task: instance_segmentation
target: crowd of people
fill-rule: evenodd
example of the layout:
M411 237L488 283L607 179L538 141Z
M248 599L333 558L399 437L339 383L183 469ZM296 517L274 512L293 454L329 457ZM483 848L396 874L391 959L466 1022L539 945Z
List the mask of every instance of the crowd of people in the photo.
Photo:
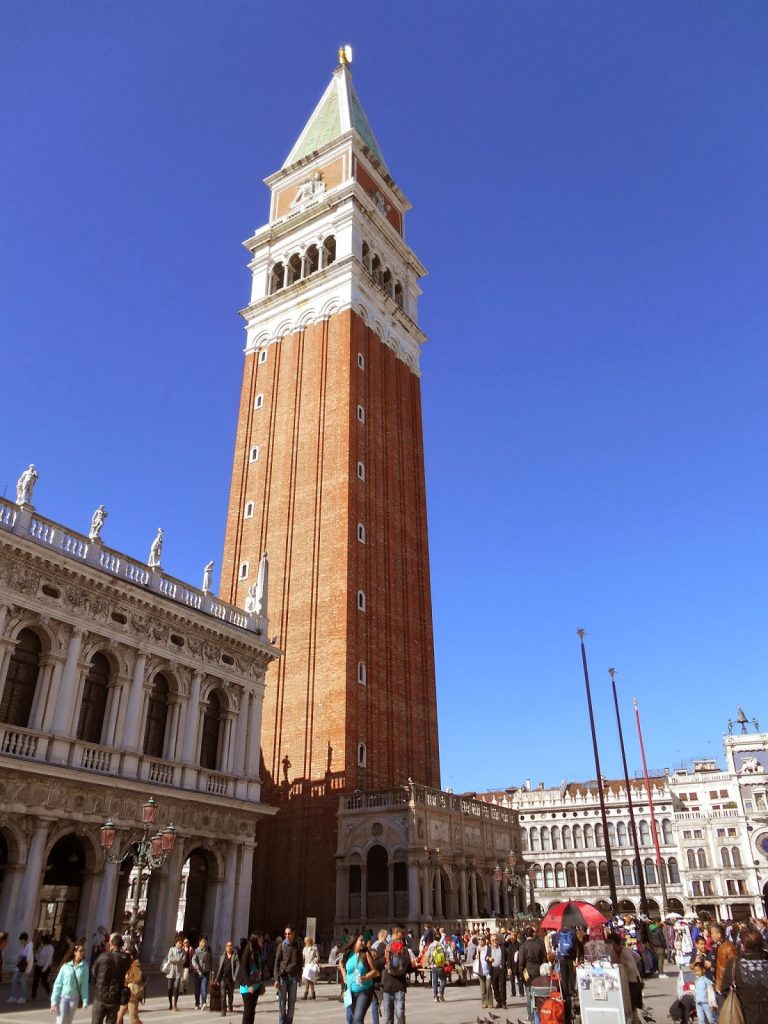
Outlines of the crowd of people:
M532 924L521 929L453 929L427 924L418 936L402 927L344 933L328 955L327 966L338 974L346 1024L363 1024L370 1009L372 1024L405 1024L406 995L410 985L427 985L436 1004L445 1002L447 985L477 981L481 1010L506 1010L512 999L524 997L529 1024L541 1024L547 1000L560 1000L563 1024L571 1024L578 1004L577 966L590 961L610 962L618 968L627 1024L640 1024L645 978L667 978L668 964L675 964L690 979L669 1009L671 1018L689 1024L717 1024L719 1009L730 992L736 992L749 1024L768 1024L768 921L705 923L696 918L658 921L627 915L595 928L542 929ZM242 1003L242 1024L253 1024L258 999L268 990L274 991L279 1024L292 1024L299 991L305 1000L315 999L321 968L320 950L311 935L302 939L290 924L279 937L257 932L236 944L229 940L221 953L214 953L205 935L193 943L179 934L159 967L167 983L168 1011L179 1012L179 996L192 996L195 1009L232 1015L237 993ZM19 934L8 1002L24 1003L44 992L59 1024L71 1024L78 1006L91 1008L92 1024L142 1024L139 1010L147 989L138 944L129 937L99 929L89 945L83 940L70 942L52 981L57 955L52 937L45 935L33 944L26 933ZM0 931L0 973L9 935Z

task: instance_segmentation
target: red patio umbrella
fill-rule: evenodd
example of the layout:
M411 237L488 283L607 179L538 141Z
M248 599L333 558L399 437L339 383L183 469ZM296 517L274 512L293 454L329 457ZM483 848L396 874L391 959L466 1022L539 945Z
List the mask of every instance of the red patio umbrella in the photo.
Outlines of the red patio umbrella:
M549 910L541 921L541 927L559 929L575 928L580 926L586 928L599 926L606 923L607 919L592 904L581 901L567 901L556 905Z

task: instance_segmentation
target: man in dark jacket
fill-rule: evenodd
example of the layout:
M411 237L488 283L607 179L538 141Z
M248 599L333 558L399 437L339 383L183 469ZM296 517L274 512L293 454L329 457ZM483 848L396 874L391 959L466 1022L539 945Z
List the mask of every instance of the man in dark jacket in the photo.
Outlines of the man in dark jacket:
M227 1012L233 1013L234 985L239 969L239 958L233 942L229 940L225 945L225 951L220 957L215 979L220 984L221 1004L221 1015L225 1016ZM227 1011L227 1004L230 1009Z
M277 947L274 966L275 986L278 990L279 996L279 1011L278 1024L292 1024L294 1012L298 981L301 975L303 958L301 948L298 943L295 932L292 926L288 925L285 929L283 941Z
M532 927L528 927L526 931L526 938L519 951L518 966L525 985L528 1016L530 1022L534 1020L531 992L531 981L539 976L542 963L546 961L547 957L545 944Z
M107 951L99 955L92 968L92 1024L115 1024L118 1011L121 1004L121 997L125 984L126 973L131 963L131 958L122 951L123 939L119 933L113 933L110 937Z

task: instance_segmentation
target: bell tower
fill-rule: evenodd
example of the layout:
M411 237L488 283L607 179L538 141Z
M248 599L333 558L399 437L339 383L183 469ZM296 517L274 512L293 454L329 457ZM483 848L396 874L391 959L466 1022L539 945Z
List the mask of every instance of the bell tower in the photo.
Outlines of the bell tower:
M254 919L269 926L314 915L326 934L335 916L334 883L338 797L345 791L380 789L412 781L439 788L440 783L419 368L420 350L426 339L418 325L419 280L427 272L404 239L404 217L411 205L393 180L352 83L349 48L342 48L329 85L281 168L265 180L271 192L269 221L246 241L252 275L250 302L243 311L247 339L223 562L222 595L242 608L247 602L264 552L268 552L272 633L285 654L268 673L262 731L263 797L280 811L260 835L254 881Z

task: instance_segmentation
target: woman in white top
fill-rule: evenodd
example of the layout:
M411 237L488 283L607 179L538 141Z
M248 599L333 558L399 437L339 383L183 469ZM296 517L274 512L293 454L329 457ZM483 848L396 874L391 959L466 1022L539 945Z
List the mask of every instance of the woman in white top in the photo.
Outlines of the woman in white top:
M316 999L315 988L315 983L319 976L319 960L320 960L318 948L311 937L307 936L304 941L304 945L302 953L303 957L303 966L302 979L304 990L303 999Z

